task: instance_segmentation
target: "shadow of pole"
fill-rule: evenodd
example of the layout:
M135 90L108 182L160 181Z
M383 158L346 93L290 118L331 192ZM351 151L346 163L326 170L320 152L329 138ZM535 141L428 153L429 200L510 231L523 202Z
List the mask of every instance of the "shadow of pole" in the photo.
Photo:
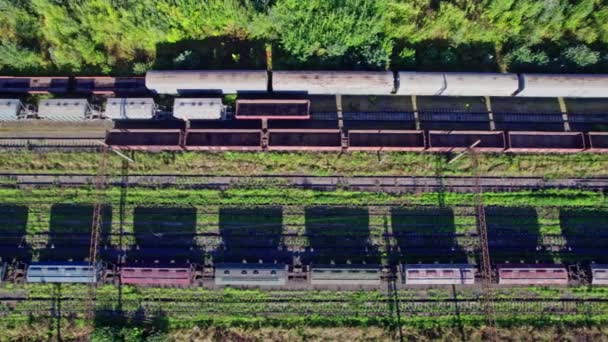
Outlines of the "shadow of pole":
M439 207L445 207L445 194L444 175L443 177L444 171L444 165L445 161L442 154L437 154L435 158L435 176L437 180L438 184L437 194L438 204Z
M62 317L61 308L61 283L57 283L53 284L52 301L52 317L55 319L50 321L53 322L54 320L54 328L57 341L62 341L61 328L61 315ZM52 322L51 325L52 327Z
M452 284L452 297L454 305L454 312L455 322L461 337L461 341L465 342L466 340L465 332L464 331L464 327L462 323L460 309L458 304L458 300L456 290L456 286Z
M121 190L120 194L119 215L120 224L119 245L120 250L117 254L117 265L121 270L123 262L123 253L125 250L124 245L123 247L124 241L123 237L124 235L124 228L126 212L126 204L128 187L129 177L128 173L129 171L129 161L122 159L121 178ZM121 277L118 275L118 286L117 311L122 312L123 305L122 300L122 293L123 293Z
M387 263L391 273L387 285L387 292L389 299L388 301L389 305L389 311L392 317L394 311L396 317L396 321L400 342L404 342L403 331L401 321L401 317L400 306L397 287L396 283L398 278L397 276L398 272L395 272L395 268L392 268L393 264L397 264L397 269L399 264L398 262L394 262L392 245L387 217L385 216L383 220L384 244L386 249Z

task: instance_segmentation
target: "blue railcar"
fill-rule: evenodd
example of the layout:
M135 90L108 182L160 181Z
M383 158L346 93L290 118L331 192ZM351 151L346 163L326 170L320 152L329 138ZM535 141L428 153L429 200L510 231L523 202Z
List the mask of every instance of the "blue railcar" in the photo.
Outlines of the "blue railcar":
M30 264L27 270L27 274L26 279L28 283L92 283L96 282L101 278L103 271L103 267L101 263L92 266L86 262L39 262Z

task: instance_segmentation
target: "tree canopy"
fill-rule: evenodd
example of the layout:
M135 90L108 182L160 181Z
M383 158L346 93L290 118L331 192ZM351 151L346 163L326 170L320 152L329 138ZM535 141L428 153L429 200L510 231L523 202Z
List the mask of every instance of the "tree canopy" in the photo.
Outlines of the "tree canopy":
M5 73L63 73L138 74L154 67L170 68L175 67L259 67L268 46L272 46L274 66L278 68L315 68L439 70L591 72L608 72L608 2L602 0L257 0L0 0L0 69Z

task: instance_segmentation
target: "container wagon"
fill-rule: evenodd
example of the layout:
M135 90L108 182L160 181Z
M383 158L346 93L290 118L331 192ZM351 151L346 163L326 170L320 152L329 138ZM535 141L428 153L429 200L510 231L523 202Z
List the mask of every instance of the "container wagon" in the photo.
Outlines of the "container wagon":
M591 283L594 285L608 285L608 264L592 264L591 267L591 272L592 278Z
M101 280L103 275L104 269L101 263L94 265L84 262L38 262L30 264L27 269L26 280L29 283L95 283Z
M287 266L284 264L267 264L224 263L215 265L214 275L215 285L222 285L247 286L282 286L286 285L288 276L287 271Z
M381 283L381 271L379 265L311 265L310 270L310 285L352 285L356 286L363 285L374 285L379 286Z
M192 264L169 264L165 265L155 264L146 265L132 264L128 264L121 267L120 277L122 284L169 286L191 286L194 282L196 273Z
M508 285L567 285L569 280L567 270L564 265L552 265L530 264L520 264L516 265L504 264L502 265L497 265L498 275L498 283Z
M402 267L402 282L408 285L463 285L474 284L475 278L475 269L473 265L465 264L404 264Z

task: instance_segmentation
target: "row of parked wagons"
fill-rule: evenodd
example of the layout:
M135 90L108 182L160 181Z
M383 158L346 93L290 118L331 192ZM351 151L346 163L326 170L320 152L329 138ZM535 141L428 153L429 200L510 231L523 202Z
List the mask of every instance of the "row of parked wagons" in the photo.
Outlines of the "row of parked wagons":
M282 286L305 283L315 286L331 285L336 286L380 286L383 281L391 277L391 271L378 265L312 265L308 267L295 267L284 264L238 263L228 263L218 264L213 267L199 267L192 264L157 264L143 265L139 264L125 265L118 270L100 263L93 265L83 262L51 262L47 263L31 263L21 276L27 283L86 283L111 282L119 279L122 284L149 286L194 286L209 282L219 286ZM471 285L476 283L476 267L469 264L404 264L399 266L397 275L403 285ZM575 276L570 277L567 267L563 265L523 264L502 264L496 266L498 284L507 285L568 285ZM590 268L592 285L608 285L608 265L592 264ZM2 280L7 269L7 263L0 264L0 275Z
M194 92L218 92L228 94L243 92L304 92L312 94L379 95L393 93L411 95L484 96L555 97L606 97L608 86L608 75L578 75L482 73L382 71L377 72L359 71L278 71L252 70L173 70L171 71L148 71L145 77L26 77L0 76L0 93L63 93L72 92L90 94L112 95L117 93L130 94L150 93L163 94L186 94Z
M548 132L512 131L508 132L498 131L435 131L409 130L349 130L344 136L340 129L191 129L184 130L174 129L155 130L146 129L114 129L107 131L105 143L117 149L128 150L165 150L169 151L188 150L211 150L260 151L264 150L285 151L311 150L324 151L417 151L446 152L462 150L474 144L477 152L513 152L520 153L533 152L562 153L587 151L592 152L608 152L608 132Z

